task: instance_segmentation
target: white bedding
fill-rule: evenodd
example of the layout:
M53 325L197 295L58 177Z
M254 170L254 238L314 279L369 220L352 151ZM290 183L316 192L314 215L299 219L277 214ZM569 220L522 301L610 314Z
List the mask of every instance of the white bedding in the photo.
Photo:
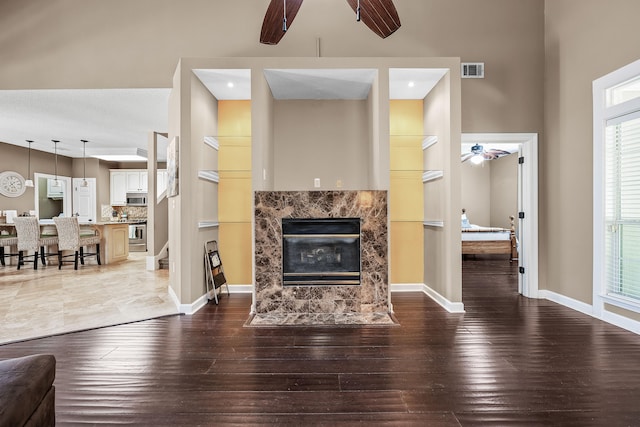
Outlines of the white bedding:
M462 241L508 241L511 237L510 231L504 229L492 227L482 227L471 223L471 227L462 229Z

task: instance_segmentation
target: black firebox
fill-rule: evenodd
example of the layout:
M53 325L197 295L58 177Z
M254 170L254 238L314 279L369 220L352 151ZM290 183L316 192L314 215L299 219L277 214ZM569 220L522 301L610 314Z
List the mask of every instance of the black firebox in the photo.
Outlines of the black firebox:
M360 218L317 218L309 219L283 218L282 222L283 260L283 285L288 286L313 285L360 285L361 266L360 253Z

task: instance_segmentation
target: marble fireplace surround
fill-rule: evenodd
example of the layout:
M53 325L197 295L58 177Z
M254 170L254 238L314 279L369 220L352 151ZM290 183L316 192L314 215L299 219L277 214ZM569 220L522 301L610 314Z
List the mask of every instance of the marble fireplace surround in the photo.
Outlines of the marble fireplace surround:
M396 324L390 312L388 273L387 191L362 190L356 191L255 191L255 276L254 313L247 323L248 326L298 325L391 325ZM282 271L282 218L361 218L361 285L296 286L283 286Z

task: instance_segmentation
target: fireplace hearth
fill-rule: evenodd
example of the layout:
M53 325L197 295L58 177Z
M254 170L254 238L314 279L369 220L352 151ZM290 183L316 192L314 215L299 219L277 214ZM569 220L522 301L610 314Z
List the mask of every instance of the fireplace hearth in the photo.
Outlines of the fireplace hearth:
M326 285L360 285L360 218L282 218L283 260L283 286Z
M248 326L299 325L394 325L389 298L388 267L387 192L374 190L353 191L256 191L255 196L254 227L255 249L254 269L255 277L254 304Z

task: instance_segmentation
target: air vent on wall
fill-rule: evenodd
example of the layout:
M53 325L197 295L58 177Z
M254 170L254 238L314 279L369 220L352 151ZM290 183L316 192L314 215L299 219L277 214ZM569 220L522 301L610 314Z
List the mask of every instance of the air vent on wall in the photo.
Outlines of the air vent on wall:
M484 78L484 63L461 63L461 78Z

